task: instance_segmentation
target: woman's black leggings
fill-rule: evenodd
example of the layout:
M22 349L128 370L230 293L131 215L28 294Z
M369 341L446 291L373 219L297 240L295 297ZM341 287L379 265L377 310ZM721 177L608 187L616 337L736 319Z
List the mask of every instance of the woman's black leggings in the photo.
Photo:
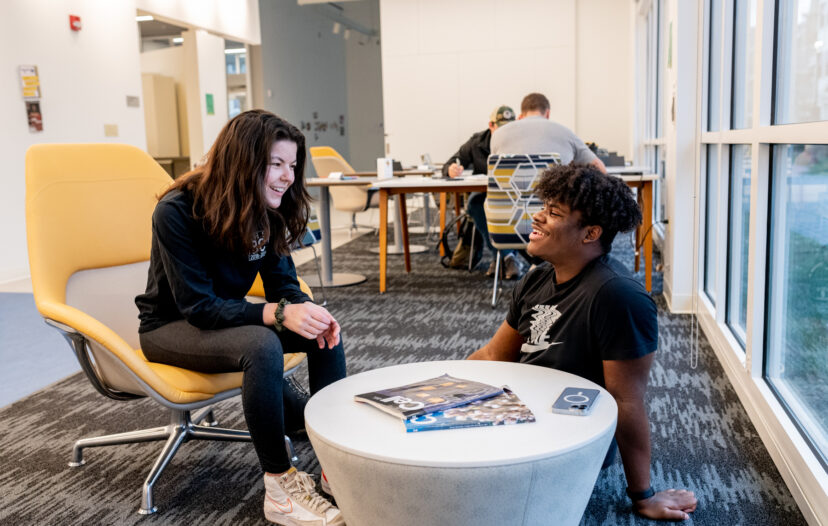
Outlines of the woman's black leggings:
M140 335L142 350L148 360L206 373L243 371L242 400L246 422L261 465L265 472L280 473L289 469L291 465L284 444L284 414L282 390L284 362L283 352L307 352L310 389L311 394L346 376L345 360L342 342L332 348L319 349L316 340L308 340L288 330L277 334L271 327L250 325L214 330L200 330L182 319Z

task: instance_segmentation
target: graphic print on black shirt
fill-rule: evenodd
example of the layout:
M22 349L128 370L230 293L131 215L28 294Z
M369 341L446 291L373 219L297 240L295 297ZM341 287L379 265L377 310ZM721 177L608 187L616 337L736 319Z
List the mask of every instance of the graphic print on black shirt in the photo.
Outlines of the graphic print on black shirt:
M263 231L258 231L255 237L254 237L252 246L255 247L248 255L248 261L255 261L265 257L267 247L266 242Z
M557 309L557 305L536 305L533 307L534 313L531 318L530 331L530 337L528 341L521 346L521 353L533 353L545 350L552 345L558 345L563 342L548 342L549 330L552 326L561 316L561 312Z

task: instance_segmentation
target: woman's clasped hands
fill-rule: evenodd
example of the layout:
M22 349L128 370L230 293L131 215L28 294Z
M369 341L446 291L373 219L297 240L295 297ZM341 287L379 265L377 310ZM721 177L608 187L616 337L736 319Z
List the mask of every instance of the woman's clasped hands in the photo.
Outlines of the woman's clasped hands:
M332 348L339 343L340 326L333 316L324 308L311 302L306 302L298 304L289 304L284 307L284 327L308 339L316 339L320 349L324 349L326 342L328 348Z

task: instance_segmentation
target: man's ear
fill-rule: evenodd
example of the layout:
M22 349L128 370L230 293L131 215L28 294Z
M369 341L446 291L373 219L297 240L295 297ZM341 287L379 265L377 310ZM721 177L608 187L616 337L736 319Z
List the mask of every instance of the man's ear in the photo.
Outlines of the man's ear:
M599 240L602 234L602 227L598 225L592 225L586 227L586 233L583 242L586 243L591 243L595 242Z
M550 117L550 109L547 109L544 113L544 117L547 119L551 118Z

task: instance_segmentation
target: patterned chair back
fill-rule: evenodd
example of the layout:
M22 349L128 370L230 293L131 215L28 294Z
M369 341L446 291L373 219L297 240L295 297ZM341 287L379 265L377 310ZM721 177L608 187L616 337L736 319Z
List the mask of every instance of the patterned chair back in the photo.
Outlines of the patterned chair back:
M296 250L313 245L321 241L321 227L315 209L311 207L309 218L306 227L306 229L300 238L290 247L291 251Z
M302 246L309 246L321 241L321 229L318 217L314 209L311 209L311 213L307 225L305 233L301 241Z
M522 249L528 245L531 229L532 215L541 209L543 204L534 194L535 187L542 172L551 166L561 163L558 153L546 153L542 154L491 154L488 159L488 180L487 197L484 206L491 243L497 250L508 249Z

